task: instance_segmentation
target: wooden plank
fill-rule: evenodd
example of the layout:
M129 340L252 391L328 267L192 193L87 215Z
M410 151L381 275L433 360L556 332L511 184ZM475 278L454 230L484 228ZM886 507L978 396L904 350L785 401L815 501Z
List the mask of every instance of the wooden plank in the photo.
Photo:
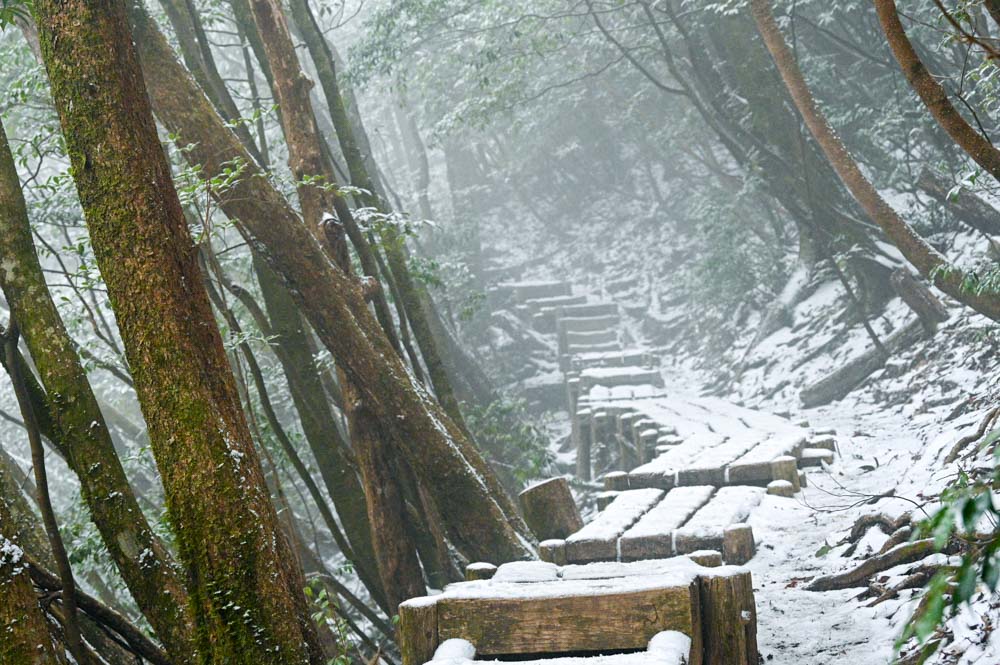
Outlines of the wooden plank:
M624 532L619 541L619 549L622 561L634 561L638 560L670 557L674 555L673 532L689 520L693 514L708 502L715 491L714 487L709 486L678 487L670 491L661 502L649 511L634 525Z
M622 491L594 520L579 531L566 539L567 560L572 563L586 563L596 561L613 561L617 559L617 541L620 536L658 502L664 497L663 491L652 489Z
M477 654L488 657L521 654L626 650L644 648L653 636L664 630L676 630L694 638L692 648L701 653L700 584L696 580L683 585L618 592L584 593L551 597L444 598L438 602L438 636L441 641L451 638L464 638L476 647ZM519 585L523 587L584 585L609 591L623 582L618 580L609 581Z
M707 432L702 432L686 439L683 443L678 445L647 463L637 467L630 472L630 487L655 487L665 489L670 489L674 487L679 469L687 467L704 451L725 443L725 437L719 434ZM691 485L699 484L692 481Z
M776 478L772 475L771 462L777 458L791 455L795 456L800 449L805 439L806 432L774 435L753 448L730 464L727 471L727 484L754 484L765 485Z
M731 525L745 522L753 508L759 504L764 494L764 490L760 488L741 486L730 486L719 489L713 498L702 508L683 526L676 530L674 540L677 553L683 554L703 549L710 549L722 551L724 544L724 528Z
M726 484L726 470L729 465L744 455L760 443L761 438L755 438L751 431L747 435L731 437L721 444L705 450L695 457L687 464L678 470L678 485L695 485L710 484L718 486Z
M560 316L571 318L590 317L618 315L619 310L617 304L610 302L595 303L568 305L560 307L559 312Z

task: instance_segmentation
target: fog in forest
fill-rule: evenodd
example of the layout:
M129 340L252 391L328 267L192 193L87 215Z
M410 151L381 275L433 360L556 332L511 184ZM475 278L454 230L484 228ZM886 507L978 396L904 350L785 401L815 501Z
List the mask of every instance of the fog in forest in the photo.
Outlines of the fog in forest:
M1000 664L1000 504L996 499L1000 434L1000 147L1000 0L105 0L0 0L0 653L0 664L475 665L508 660L540 665L916 665Z

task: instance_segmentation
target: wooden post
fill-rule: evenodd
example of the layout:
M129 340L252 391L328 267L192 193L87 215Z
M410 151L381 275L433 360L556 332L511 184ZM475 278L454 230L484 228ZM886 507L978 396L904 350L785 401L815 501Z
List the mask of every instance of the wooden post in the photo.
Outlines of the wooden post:
M617 492L629 489L629 475L625 472L617 471L605 474L604 479L604 487L606 491L613 491Z
M465 571L465 577L466 581L488 580L494 576L498 568L493 564L485 562L475 562L467 565Z
M728 565L742 565L749 561L755 555L755 546L753 532L749 524L734 524L725 528L723 534L723 558Z
M427 596L408 600L399 605L399 632L401 659L401 665L423 665L432 659L438 644L437 606L435 598Z
M780 456L771 461L771 472L772 480L786 480L792 484L795 492L799 491L800 487L799 481L797 461L795 457L789 456Z
M590 409L581 409L576 412L576 418L578 422L578 426L579 438L577 442L576 473L577 478L586 481L591 480L591 448L593 437L593 430L592 413Z
M721 553L714 550L699 550L686 555L685 556L699 565L706 567L717 567L721 566L723 562Z
M756 612L750 571L724 569L723 573L717 576L705 575L700 578L702 623L704 643L704 665L757 665L759 661L756 632Z
M539 540L568 537L584 526L566 478L558 477L531 485L519 494L519 500L525 522Z
M539 545L539 556L542 561L552 563L559 566L566 565L567 561L565 540L559 539L552 539L543 541Z

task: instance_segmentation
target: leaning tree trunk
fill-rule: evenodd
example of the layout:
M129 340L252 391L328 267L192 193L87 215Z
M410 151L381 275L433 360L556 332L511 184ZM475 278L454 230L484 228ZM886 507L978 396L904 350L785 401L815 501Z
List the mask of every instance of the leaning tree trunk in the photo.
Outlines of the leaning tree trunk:
M406 597L424 595L426 591L416 551L405 535L405 513L399 481L388 471L392 457L389 451L391 439L381 435L379 420L372 412L350 376L343 372L338 361L338 370L351 436L364 485L375 558L391 613ZM289 165L300 184L298 188L306 225L318 236L329 238L329 222L323 221L337 206L338 193L303 181L309 178L322 177L326 185L336 187L335 179L324 162L319 147L321 142L308 93L309 83L301 69L281 8L272 0L251 0L251 9L274 75L274 84L289 152ZM352 274L344 235L338 234L335 240L328 240L328 254L336 259L339 268L345 276ZM342 221L351 217L338 209ZM346 207L341 198L340 207Z
M185 564L199 658L213 662L291 664L322 660L303 594L304 579L281 532L203 283L194 248L158 137L123 4L114 0L72 0L58 4L44 0L34 4L42 51L96 258L114 309L160 473L181 560Z
M335 268L284 198L256 167L231 131L226 128L202 92L175 59L166 42L151 23L143 8L136 3L133 7L135 35L154 108L164 125L191 149L184 156L201 167L200 176L211 179L224 172L229 163L245 164L244 174L226 194L217 192L219 203L247 239L282 278L322 343L331 351L345 373L350 376L376 417L389 432L437 503L453 544L471 559L501 562L530 555L530 544L523 538L526 528L514 512L505 510L509 497L498 498L492 488L499 486L487 464L436 403L414 382L366 308L359 283Z
M291 5L293 16L303 35L316 69L341 149L344 155L352 185L366 191L360 198L363 204L388 213L391 209L377 194L377 189L361 152L357 133L351 121L337 75L335 58L310 9L307 0L292 0ZM393 281L429 372L435 395L452 420L462 429L466 429L457 398L444 362L442 350L435 340L429 314L421 297L422 287L414 281L409 269L405 240L392 226L384 225L379 231ZM364 237L354 240L355 245L361 245L358 249L363 268L369 276L378 273Z
M968 277L916 233L881 196L864 175L817 105L792 53L771 12L769 0L750 0L750 6L752 15L797 108L835 171L858 202L911 264L924 276L945 293L993 320L1000 320L1000 297L987 293L978 293L966 287Z
M875 0L876 11L890 47L908 81L938 123L961 148L978 164L1000 182L1000 152L989 139L974 129L962 116L949 99L943 87L924 65L907 36L898 15L894 0Z
M187 596L174 562L145 519L123 469L101 411L71 339L48 290L33 242L26 208L4 129L0 127L0 286L23 335L44 390L41 409L34 409L37 417L48 420L44 429L79 478L82 496L110 554L135 601L168 651L179 662L186 662L192 649L192 625L186 610ZM28 377L27 368L21 368L20 375Z

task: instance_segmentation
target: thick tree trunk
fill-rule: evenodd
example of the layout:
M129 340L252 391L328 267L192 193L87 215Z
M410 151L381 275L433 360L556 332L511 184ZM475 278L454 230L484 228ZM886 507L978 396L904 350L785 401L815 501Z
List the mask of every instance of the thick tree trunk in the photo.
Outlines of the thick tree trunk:
M33 243L25 204L4 130L0 124L0 256L4 265L0 272L0 285L13 315L18 322L45 392L36 388L33 407L43 433L53 442L80 479L82 496L112 558L139 607L163 643L178 662L185 662L192 649L192 625L186 609L187 595L174 562L143 516L117 455L108 428L71 339L51 297ZM31 381L29 368L21 367L19 373Z
M43 55L95 254L115 312L161 476L181 559L185 566L200 659L233 663L302 663L322 659L303 594L304 580L278 524L203 283L196 255L158 138L123 4L112 0L75 0L57 5L47 0L34 4Z
M141 7L134 5L135 35L154 108L165 126L193 148L184 155L200 167L203 178L216 177L230 162L248 164L244 174L218 201L228 216L236 222L240 231L280 276L317 335L361 392L365 401L431 492L444 518L453 544L471 558L501 562L529 555L530 547L521 536L527 529L516 515L501 506L510 504L510 497L494 495L493 488L499 486L484 460L438 406L411 378L365 305L359 284L335 268L284 198L252 164L233 134L225 127L200 90L175 59L161 34L155 31Z
M986 293L980 294L966 287L966 275L915 233L882 197L864 175L818 107L792 53L787 44L771 12L769 0L750 0L751 13L798 110L832 166L853 196L913 266L942 291L991 319L1000 320L1000 297Z

